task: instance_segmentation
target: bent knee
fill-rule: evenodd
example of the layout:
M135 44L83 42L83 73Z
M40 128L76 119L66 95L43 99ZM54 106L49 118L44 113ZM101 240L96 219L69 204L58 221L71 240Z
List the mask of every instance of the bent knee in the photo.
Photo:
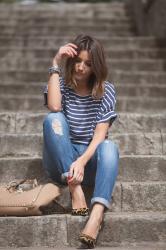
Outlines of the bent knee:
M48 114L45 118L43 123L43 127L45 130L45 128L49 129L47 128L52 128L56 135L57 134L61 135L63 134L62 130L63 124L65 120L64 114L61 112L52 112Z
M107 139L105 140L101 143L99 145L98 149L102 154L107 155L115 155L119 157L119 151L118 147L116 143L110 140Z
M55 119L59 119L58 120L64 119L64 116L62 112L49 112L51 113L47 114L44 120L43 124L48 123L53 123L51 122Z

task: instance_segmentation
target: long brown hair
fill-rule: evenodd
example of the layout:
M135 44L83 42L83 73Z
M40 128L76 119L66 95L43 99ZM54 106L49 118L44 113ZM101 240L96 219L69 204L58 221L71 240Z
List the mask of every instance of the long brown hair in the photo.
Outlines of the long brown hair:
M107 67L104 52L104 50L100 42L96 39L88 35L84 35L80 34L71 42L77 45L78 49L77 48L78 55L82 50L86 50L90 54L91 60L91 64L92 72L93 72L89 79L89 85L92 90L92 94L93 98L98 99L102 97L104 93L104 81L106 80L107 76ZM64 76L66 84L72 88L75 89L77 85L73 77L74 68L76 61L76 57L73 58L69 57L71 58L67 58L65 65L64 72Z

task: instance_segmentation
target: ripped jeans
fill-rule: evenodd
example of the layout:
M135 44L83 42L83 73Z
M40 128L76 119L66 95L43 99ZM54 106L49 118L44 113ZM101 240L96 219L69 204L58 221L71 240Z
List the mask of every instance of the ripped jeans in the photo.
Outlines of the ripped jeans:
M50 112L46 117L43 124L43 135L44 139L43 152L43 165L49 177L56 182L63 185L61 177L63 173L68 172L72 163L80 156L84 153L88 146L88 145L72 143L69 137L69 127L66 119L63 113L59 112ZM106 140L100 143L91 159L90 159L85 167L84 178L82 184L88 186L93 186L94 188L93 196L91 200L91 205L97 202L103 204L106 208L110 208L111 199L114 186L118 174L118 170L119 156L118 149L116 144L109 140Z

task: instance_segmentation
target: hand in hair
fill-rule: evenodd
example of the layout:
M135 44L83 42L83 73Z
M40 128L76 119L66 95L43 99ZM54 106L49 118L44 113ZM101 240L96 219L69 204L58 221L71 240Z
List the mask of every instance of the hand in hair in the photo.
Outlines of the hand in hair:
M53 60L53 65L60 65L63 58L64 60L65 56L66 58L71 57L73 58L74 57L77 55L77 50L76 52L77 47L76 45L72 43L69 43L65 45L59 48L59 49Z

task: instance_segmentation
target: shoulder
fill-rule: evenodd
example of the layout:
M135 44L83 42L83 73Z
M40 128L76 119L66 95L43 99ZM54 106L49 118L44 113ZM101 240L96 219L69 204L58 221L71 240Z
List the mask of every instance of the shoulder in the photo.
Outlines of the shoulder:
M109 81L105 81L104 84L104 95L111 94L115 95L115 88L113 83Z

